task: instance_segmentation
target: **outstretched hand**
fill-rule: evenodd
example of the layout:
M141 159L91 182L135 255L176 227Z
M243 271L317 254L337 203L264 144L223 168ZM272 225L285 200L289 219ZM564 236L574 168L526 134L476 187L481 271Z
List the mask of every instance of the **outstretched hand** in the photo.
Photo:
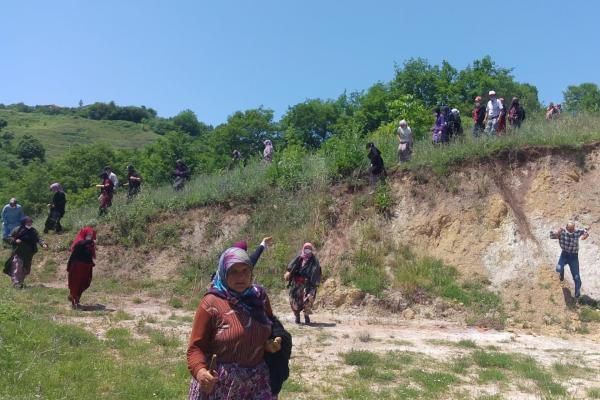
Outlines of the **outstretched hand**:
M268 247L270 247L272 246L274 242L272 237L268 236L270 237L267 237L263 238L262 243Z

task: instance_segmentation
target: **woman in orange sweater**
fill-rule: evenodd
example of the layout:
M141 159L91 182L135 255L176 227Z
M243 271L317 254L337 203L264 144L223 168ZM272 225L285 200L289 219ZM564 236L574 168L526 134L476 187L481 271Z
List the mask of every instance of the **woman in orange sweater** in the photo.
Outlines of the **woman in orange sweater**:
M252 264L248 255L243 249L233 247L224 251L220 258L217 272L212 286L202 300L195 315L187 353L188 367L193 377L189 395L190 400L208 399L213 400L272 400L273 397L269 383L269 371L264 360L265 352L274 353L281 349L281 338L270 339L272 328L271 318L273 314L265 289L258 285L252 284L253 277ZM216 365L211 365L212 358L216 358Z

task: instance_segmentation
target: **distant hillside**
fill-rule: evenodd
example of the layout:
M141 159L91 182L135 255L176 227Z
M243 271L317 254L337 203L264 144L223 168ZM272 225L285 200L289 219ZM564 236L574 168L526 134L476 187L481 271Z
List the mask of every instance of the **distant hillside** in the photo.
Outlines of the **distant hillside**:
M9 110L0 110L0 118L7 120L8 126L3 130L12 132L18 137L28 134L38 138L46 149L46 155L49 160L63 153L75 144L108 143L116 147L125 148L138 148L157 139L159 135L148 126L144 124L125 121L93 120L75 116L47 115L36 113L26 113Z

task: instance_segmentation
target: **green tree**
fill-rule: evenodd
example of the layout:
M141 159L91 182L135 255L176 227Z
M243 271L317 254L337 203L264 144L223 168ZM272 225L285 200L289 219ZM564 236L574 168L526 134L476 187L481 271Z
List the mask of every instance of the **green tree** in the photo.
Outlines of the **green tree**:
M165 182L171 179L171 173L174 169L176 160L180 159L184 161L189 168L194 172L199 172L201 165L199 161L199 152L198 143L194 141L192 137L185 133L177 132L170 132L152 144L147 146L143 151L138 167L145 181L151 183Z
M600 111L600 90L596 84L592 83L583 83L579 85L568 86L567 90L563 92L565 107L568 111L575 111L579 112L583 111L587 111L591 112Z
M26 164L35 159L42 161L45 161L45 150L41 142L36 138L30 135L25 135L17 142L16 151L17 156L21 159L24 164Z
M231 156L231 152L235 149L239 150L245 158L261 154L264 147L263 142L266 139L274 139L280 136L277 124L273 120L273 110L260 108L243 111L239 111L228 117L227 123L218 126L211 132L209 142L211 153L205 155L205 160L211 169L218 168L222 168L226 166Z
M0 119L0 131L8 125L8 123L5 119L1 118Z
M285 131L284 138L293 138L291 141L302 145L308 148L317 148L334 133L334 128L340 116L340 111L335 102L331 101L324 101L320 99L313 99L291 106L281 120L282 129Z
M395 100L391 101L388 105L394 126L397 128L400 120L405 119L411 128L415 139L420 139L426 137L433 122L432 112L422 102L411 95L402 95L401 97Z
M180 131L188 134L194 137L202 136L211 131L211 127L203 123L198 120L196 115L193 111L188 109L180 112L180 113L171 119L175 128Z

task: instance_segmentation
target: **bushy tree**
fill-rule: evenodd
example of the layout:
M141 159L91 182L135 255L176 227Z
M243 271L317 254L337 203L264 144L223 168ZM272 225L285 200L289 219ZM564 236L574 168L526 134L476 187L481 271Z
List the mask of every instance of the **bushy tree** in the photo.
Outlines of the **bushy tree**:
M16 151L17 156L21 159L24 164L26 164L35 159L42 161L45 161L45 149L40 141L36 138L30 135L25 135L17 142Z
M334 128L340 116L340 111L335 102L331 101L324 101L320 99L313 99L291 106L281 120L281 126L287 135L286 139L290 138L293 143L300 144L308 148L317 148L334 133Z
M579 85L568 86L567 90L563 92L565 107L568 111L574 111L578 112L585 111L600 111L600 90L596 84L592 83L583 83Z
M198 120L196 115L193 111L188 109L180 112L180 113L171 119L172 122L175 129L188 134L195 137L204 136L210 132L212 128Z

